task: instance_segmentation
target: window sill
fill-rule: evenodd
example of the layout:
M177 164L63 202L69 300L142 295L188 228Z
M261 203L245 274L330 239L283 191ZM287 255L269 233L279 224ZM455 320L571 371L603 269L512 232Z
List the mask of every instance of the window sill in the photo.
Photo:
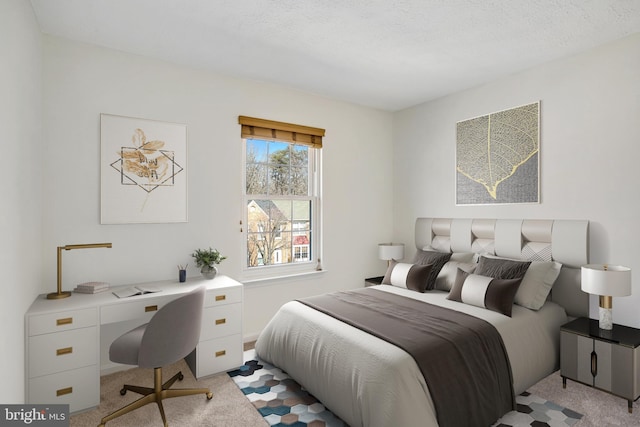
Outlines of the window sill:
M251 286L266 286L274 284L277 282L279 284L285 282L292 281L303 278L312 278L315 276L319 276L325 273L327 270L315 270L313 271L303 272L283 275L257 278L249 278L241 281L243 284Z

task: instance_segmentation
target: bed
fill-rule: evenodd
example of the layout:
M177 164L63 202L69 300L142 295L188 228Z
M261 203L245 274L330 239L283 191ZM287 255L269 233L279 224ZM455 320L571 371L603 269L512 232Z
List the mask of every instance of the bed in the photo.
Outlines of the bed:
M385 284L372 287L368 292L398 295L473 316L493 325L504 343L512 375L512 393L518 394L556 370L559 364L559 329L569 318L588 315L588 296L580 290L580 266L588 263L588 220L534 220L419 218L415 222L416 265L421 254L451 254L438 273L436 289L419 292L399 286ZM258 357L283 369L333 412L351 426L437 426L439 418L434 399L416 358L397 346L299 301L292 301L283 305L259 336L256 345L256 353ZM481 254L487 266L502 262L532 261L530 267L554 264L558 270L539 306L526 308L529 300L521 299L510 306L511 316L466 302L451 300L445 282L459 290L468 283L465 278L477 280L486 276L460 272L467 263L469 254ZM465 407L466 401L453 398L450 403L453 408ZM452 381L465 381L452 375Z

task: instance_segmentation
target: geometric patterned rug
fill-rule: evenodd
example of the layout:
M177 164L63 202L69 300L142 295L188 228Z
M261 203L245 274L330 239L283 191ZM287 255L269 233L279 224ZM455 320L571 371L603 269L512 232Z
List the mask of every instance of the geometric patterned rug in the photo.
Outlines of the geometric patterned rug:
M324 407L320 402L280 369L261 360L251 360L236 370L228 372L229 375L270 426L320 427L327 426L335 427L348 426L344 422Z
M281 427L287 426L302 427L348 427L343 421L332 413L284 372L278 368L263 361L258 359L248 361L238 369L227 373L247 398L264 418L270 426ZM493 427L563 427L572 426L580 419L582 415L534 395L525 392L516 397L518 410L506 413Z
M520 426L558 427L572 426L582 418L581 414L529 393L525 391L520 395L516 396L517 409L506 414L493 426L497 427Z

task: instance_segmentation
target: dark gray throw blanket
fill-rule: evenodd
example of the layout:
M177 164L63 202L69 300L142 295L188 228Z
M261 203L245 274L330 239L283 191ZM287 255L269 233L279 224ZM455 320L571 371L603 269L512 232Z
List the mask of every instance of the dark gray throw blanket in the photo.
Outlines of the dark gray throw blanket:
M400 347L414 358L425 379L435 406L438 422L441 427L489 426L506 413L515 409L515 400L510 363L501 337L493 325L483 320L460 312L376 289L365 288L357 290L331 293L297 300L302 303Z

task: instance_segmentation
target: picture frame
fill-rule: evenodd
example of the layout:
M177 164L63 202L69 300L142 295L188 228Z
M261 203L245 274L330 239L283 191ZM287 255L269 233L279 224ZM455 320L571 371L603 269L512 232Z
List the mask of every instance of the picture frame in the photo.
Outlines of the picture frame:
M457 122L456 127L456 205L518 204L525 203L540 203L540 101Z
M107 114L100 114L101 163L101 224L158 223L170 223L187 222L187 125L146 119Z

